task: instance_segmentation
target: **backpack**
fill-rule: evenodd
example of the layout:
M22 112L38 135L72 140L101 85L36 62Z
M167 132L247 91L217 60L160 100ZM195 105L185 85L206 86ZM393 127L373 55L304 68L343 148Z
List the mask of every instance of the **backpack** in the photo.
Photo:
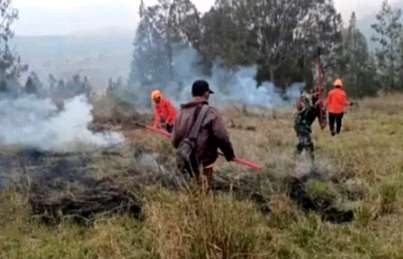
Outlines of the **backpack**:
M193 173L199 173L197 172L192 172L199 167L199 163L196 158L195 153L197 145L197 138L201 128L203 122L206 116L209 109L208 105L202 105L200 109L195 109L195 118L194 123L188 135L180 144L176 151L176 159L178 168L183 172L188 173L193 177Z

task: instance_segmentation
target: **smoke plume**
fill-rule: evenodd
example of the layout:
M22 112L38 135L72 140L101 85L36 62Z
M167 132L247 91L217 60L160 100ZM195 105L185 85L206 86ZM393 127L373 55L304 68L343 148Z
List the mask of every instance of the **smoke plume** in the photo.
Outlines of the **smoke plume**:
M88 129L88 125L92 122L91 106L85 96L78 96L66 101L62 110L59 110L57 106L49 99L39 99L31 95L17 98L4 98L0 99L0 144L15 145L45 150L64 151L70 151L84 146L99 147L120 143L124 138L118 134L114 133L95 134Z
M191 96L191 86L194 81L200 79L206 79L210 84L212 89L216 92L211 101L216 105L223 105L236 103L245 105L272 108L290 105L296 99L304 85L303 83L294 83L287 88L286 92L282 92L271 82L265 82L258 87L256 80L257 69L253 66L247 67L239 67L235 69L226 69L217 62L213 67L211 76L207 77L202 75L197 64L200 58L196 50L189 48L174 52L173 64L173 80L168 78L159 83L154 83L150 88L159 88L178 105L189 100ZM144 86L139 82L132 82L132 86L136 86L135 90L140 100L149 100L148 93L144 91ZM141 64L149 62L146 58ZM141 71L141 67L136 69Z

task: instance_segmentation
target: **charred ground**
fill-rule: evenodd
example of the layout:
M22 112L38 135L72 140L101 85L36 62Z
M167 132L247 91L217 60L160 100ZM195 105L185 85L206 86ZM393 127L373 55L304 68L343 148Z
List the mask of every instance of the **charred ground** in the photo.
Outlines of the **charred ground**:
M57 153L4 147L0 153L0 180L2 187L0 194L0 257L13 258L27 257L96 258L114 257L127 258L305 258L310 257L351 258L374 257L398 258L402 252L401 217L403 201L401 197L402 177L402 122L400 96L364 100L348 113L345 130L339 138L331 138L329 133L316 128L314 133L318 159L314 170L310 170L304 159L294 159L295 134L292 129L292 115L290 111L228 108L224 111L238 155L264 164L265 170L259 175L220 161L214 187L215 195L206 196L189 188L182 176L175 173L173 151L168 140L129 126L121 127L114 113L95 110L103 120L95 122L106 128L120 128L129 141L123 145L101 150L66 153ZM128 122L147 119L137 114L122 115L121 121Z

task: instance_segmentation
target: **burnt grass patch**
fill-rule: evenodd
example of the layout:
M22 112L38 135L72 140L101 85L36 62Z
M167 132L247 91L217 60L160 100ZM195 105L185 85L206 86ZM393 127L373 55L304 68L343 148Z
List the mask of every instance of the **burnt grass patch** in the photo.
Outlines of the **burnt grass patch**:
M141 218L144 201L143 193L147 186L158 185L171 190L180 190L180 184L176 177L159 167L155 172L145 169L139 170L138 159L140 151L135 148L120 148L100 150L92 152L60 153L32 149L7 151L0 154L0 184L1 189L12 188L26 195L33 215L48 224L57 224L66 219L85 224L90 224L98 215L129 214L138 219ZM148 156L147 163L154 164L158 163L159 157L154 154Z
M320 214L323 220L328 221L332 223L345 223L350 222L354 220L354 213L352 209L345 209L339 208L336 202L337 197L330 195L325 194L317 195L310 193L308 189L309 179L305 178L300 179L298 178L289 178L288 192L290 197L303 211L308 212L312 211Z
M0 157L0 187L5 188L10 186L27 195L32 214L47 224L57 224L66 219L71 219L78 223L89 224L99 215L128 214L138 219L142 219L142 212L144 205L147 201L145 194L147 187L158 186L173 192L187 192L192 185L187 178L176 172L172 165L160 165L165 159L157 154L150 153L143 148L130 147L107 149L94 152L62 153L41 151L33 149L11 152L1 152ZM353 209L342 206L346 203L352 202L365 196L361 191L354 190L355 194L346 191L343 182L317 178L313 174L300 178L292 177L276 178L266 174L246 174L239 178L217 172L215 176L212 190L215 195L231 195L234 199L254 202L263 214L271 213L270 202L273 194L285 193L303 212L314 212L320 215L323 220L333 223L344 223L352 221L354 217ZM100 160L107 166L100 169L99 164ZM145 166L144 162L154 165L160 166Z
M315 174L310 174L300 178L296 177L291 177L277 178L269 176L250 175L235 180L230 177L215 177L213 189L215 193L231 193L237 200L248 200L254 202L262 213L266 214L271 212L270 204L271 198L275 193L286 193L289 197L302 211L307 213L314 212L320 215L323 220L336 224L347 223L354 220L354 209L344 205L349 204L359 200L366 195L360 190L355 190L355 195L345 191L344 182L338 182L327 179L318 178Z
M38 215L45 223L52 224L56 224L65 218L73 220L78 223L87 224L91 223L97 215L126 214L126 213L131 215L138 219L141 217L143 203L141 198L133 192L126 191L118 185L109 179L98 180L87 178L81 178L67 184L64 182L57 182L46 183L50 179L42 178L45 182L39 181L31 187L29 201L34 215Z

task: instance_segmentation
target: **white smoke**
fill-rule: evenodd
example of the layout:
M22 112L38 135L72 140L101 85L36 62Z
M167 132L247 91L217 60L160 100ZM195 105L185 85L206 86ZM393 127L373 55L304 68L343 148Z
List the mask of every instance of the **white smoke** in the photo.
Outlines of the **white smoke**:
M284 94L281 94L272 82L265 82L260 86L258 88L255 78L256 72L256 68L252 67L240 67L235 71L231 72L221 69L215 68L212 79L211 79L213 88L215 84L225 86L218 89L218 94L217 101L225 103L233 103L234 101L241 104L270 108L286 106L290 104L290 100L294 101L300 93L300 89L304 86L302 83L295 83L290 86ZM225 83L219 83L221 78L227 78Z
M295 101L304 85L303 83L294 83L287 88L286 92L281 93L279 89L271 82L265 82L258 87L255 77L257 73L256 66L244 67L239 67L236 69L226 69L217 62L212 69L212 75L207 78L201 74L196 65L200 57L195 49L187 48L175 53L173 61L173 68L175 75L175 80L160 86L164 93L178 104L183 103L189 100L191 95L191 86L194 81L200 79L204 79L208 81L212 89L216 92L211 101L216 105L234 104L233 103L270 108L288 106ZM142 91L136 91L141 93Z
M45 150L64 151L71 151L83 146L102 147L117 144L123 141L123 137L116 133L93 133L87 128L93 119L91 112L92 108L85 96L78 96L65 102L63 110L59 111L56 105L49 99L39 99L33 96L25 96L14 99L8 98L0 99L0 144L11 145L17 145L27 147L37 148Z

